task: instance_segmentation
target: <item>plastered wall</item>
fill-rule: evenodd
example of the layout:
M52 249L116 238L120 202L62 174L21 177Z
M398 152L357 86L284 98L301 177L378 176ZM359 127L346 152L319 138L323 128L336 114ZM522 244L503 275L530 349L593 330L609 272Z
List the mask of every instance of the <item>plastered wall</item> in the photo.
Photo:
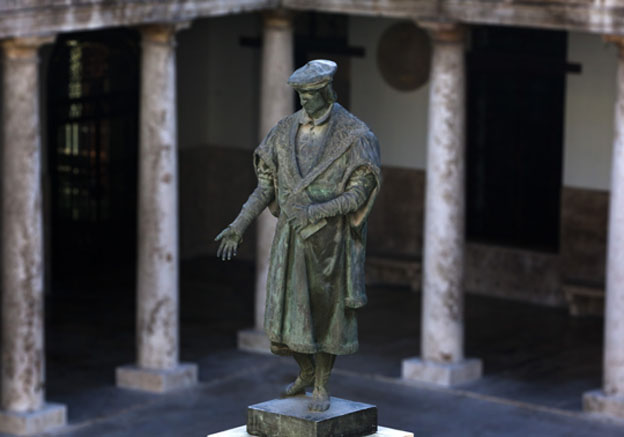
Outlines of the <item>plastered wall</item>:
M260 51L258 47L241 46L240 37L258 37L260 32L260 19L258 14L243 14L203 19L194 21L190 29L180 32L178 39L177 63L178 67L178 108L179 144L181 149L206 145L214 145L247 149L253 149L257 143L259 71Z
M367 123L380 140L383 165L420 169L426 168L426 147L428 92L428 86L425 85L415 91L405 92L395 90L385 83L377 67L376 53L378 41L384 30L398 21L384 18L351 16L349 20L349 45L365 48L366 55L361 58L353 58L351 66L352 77L351 82L351 111L358 117Z
M567 78L565 117L564 161L563 184L569 187L608 190L610 185L610 173L613 133L613 120L616 85L617 54L615 48L604 43L600 36L583 33L569 33L568 61L582 64L582 74L570 74Z

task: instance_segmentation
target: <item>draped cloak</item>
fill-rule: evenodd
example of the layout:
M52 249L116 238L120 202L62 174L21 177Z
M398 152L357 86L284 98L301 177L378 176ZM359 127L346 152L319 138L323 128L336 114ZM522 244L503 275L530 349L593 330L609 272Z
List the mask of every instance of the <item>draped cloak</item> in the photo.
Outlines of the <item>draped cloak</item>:
M355 309L366 304L364 268L367 218L380 186L380 158L378 141L366 125L335 102L329 120L328 130L318 160L306 175L302 175L298 167L295 142L302 110L283 119L272 129L253 154L255 171L271 175L276 195L269 207L278 220L271 251L268 275L265 320L265 331L272 342L287 345L290 350L302 353L324 352L339 355L354 353L358 348L357 325ZM360 173L363 168L375 178L375 187L359 210L350 213L326 218L326 225L305 239L289 223L282 209L290 202L305 200L307 204L327 202L341 195L351 182L355 169Z

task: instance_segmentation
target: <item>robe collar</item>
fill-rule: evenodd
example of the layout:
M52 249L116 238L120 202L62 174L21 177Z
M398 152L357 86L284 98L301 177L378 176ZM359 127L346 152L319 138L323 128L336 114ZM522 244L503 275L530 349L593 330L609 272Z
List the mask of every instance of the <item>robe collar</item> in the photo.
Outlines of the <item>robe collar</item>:
M323 124L329 120L334 104L333 102L321 116L317 118L313 118L308 115L306 111L302 109L299 115L298 120L298 124L303 125L309 124L313 124L314 126L318 126Z
M342 125L346 120L345 111L338 103L334 103L330 109L328 117L329 126L328 127L329 131L325 138L323 146L323 151L320 158L312 169L304 176L300 174L296 158L296 149L295 144L299 123L295 122L291 124L289 134L290 154L290 170L291 176L295 182L293 193L301 192L306 188L330 166L335 161L346 152L357 138L365 134L367 130L366 126L361 127L352 125L350 129L344 129ZM297 122L303 116L300 112ZM338 122L341 122L341 127L336 126ZM301 112L305 112L302 108Z

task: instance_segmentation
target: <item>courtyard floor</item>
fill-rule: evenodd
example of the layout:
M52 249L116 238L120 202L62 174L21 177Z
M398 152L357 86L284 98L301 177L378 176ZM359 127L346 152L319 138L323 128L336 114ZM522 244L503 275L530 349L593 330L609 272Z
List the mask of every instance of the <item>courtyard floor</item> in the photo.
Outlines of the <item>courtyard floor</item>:
M624 436L624 422L589 415L581 411L582 392L601 387L602 318L571 318L565 309L548 308L511 301L468 295L466 301L466 355L484 360L484 378L449 390L400 380L401 359L419 354L420 294L401 288L370 288L368 305L360 314L360 353L338 358L330 384L334 396L378 405L380 425L410 431L419 436ZM297 373L292 359L236 351L236 332L253 324L253 264L241 261L224 264L203 258L183 264L181 275L181 359L199 364L199 385L166 395L152 395L114 387L114 368L134 361L134 295L131 274L124 279L105 276L55 285L47 299L47 400L68 405L69 426L47 434L56 436L149 437L198 437L245 424L246 406L273 398Z

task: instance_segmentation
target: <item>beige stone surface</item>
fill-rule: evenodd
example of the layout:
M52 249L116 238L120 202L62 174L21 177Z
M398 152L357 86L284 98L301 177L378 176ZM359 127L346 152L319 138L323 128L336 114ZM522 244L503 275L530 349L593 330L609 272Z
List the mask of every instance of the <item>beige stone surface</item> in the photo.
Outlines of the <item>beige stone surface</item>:
M402 361L402 377L406 379L413 380L450 387L479 379L482 375L482 362L478 359L466 359L459 362L451 363L438 363L430 361L425 361L418 358L411 358Z
M43 242L41 176L41 149L38 84L38 48L45 40L28 38L3 41L3 56L3 143L2 194L3 203L2 238L2 409L8 412L39 411L44 405L45 370L43 271ZM4 421L11 417L6 415Z
M141 368L133 365L124 366L116 368L116 383L118 387L144 391L155 393L164 393L192 386L197 383L198 377L198 369L197 365L188 363L182 363L175 367L166 370Z
M450 30L445 26L442 30L431 30L433 53L430 87L427 174L426 189L423 270L422 344L421 351L423 359L443 363L454 363L463 360L463 273L464 265L465 155L464 151L465 123L464 117L465 81L463 30L459 27ZM449 35L456 34L455 42L449 42Z
M270 342L264 330L260 330L254 328L250 329L237 331L237 344L239 349L244 351L270 354Z
M139 166L139 178L137 294L137 349L139 366L154 369L172 369L178 364L179 338L178 291L179 271L178 246L178 198L176 93L175 68L175 26L150 26L142 29L142 58Z
M379 426L377 432L366 437L412 437L415 435L410 432L393 429L385 427ZM251 434L247 433L245 424L242 426L221 432L207 435L207 437L251 437Z
M596 390L594 391L586 392L583 396L583 408L585 412L600 414L622 419L624 419L624 395L607 395L601 390Z
M620 46L620 52L617 76L617 91L615 107L615 129L611 179L611 188L607 260L605 322L604 358L603 365L604 371L603 390L606 395L624 395L624 42Z
M38 410L31 412L18 412L0 411L0 432L16 435L34 435L60 427L65 426L67 422L67 413L65 405L46 403Z

